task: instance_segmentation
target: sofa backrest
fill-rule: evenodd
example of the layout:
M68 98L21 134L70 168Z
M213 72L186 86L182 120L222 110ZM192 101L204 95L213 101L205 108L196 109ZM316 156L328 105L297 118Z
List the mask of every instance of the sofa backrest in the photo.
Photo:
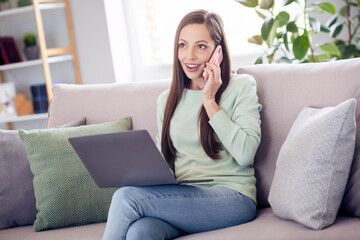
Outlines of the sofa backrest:
M162 92L170 87L170 80L156 80L158 81L117 83L88 85L60 84L54 85L53 90L53 97L49 109L48 128L55 127L82 117L86 117L86 124L100 123L108 121L118 120L129 115L132 119L132 129L147 129L152 137L155 138L157 132L156 115L156 109L157 99L161 92Z
M355 98L359 101L360 73L360 59L353 59L326 63L291 65L284 64L272 65L259 65L240 67L237 73L245 73L253 75L257 82L259 101L263 106L261 114L262 124L262 140L255 158L255 165L257 182L258 202L258 207L262 208L269 206L267 199L274 174L276 161L279 151L292 125L301 109L306 106L319 107L333 106L349 98ZM85 117L88 124L98 123L115 120L128 116L132 117L133 129L147 129L154 140L157 131L156 120L156 106L157 98L161 92L169 88L171 80L161 80L149 82L136 82L90 85L76 85L58 84L53 87L53 97L49 110L48 127L54 127ZM357 145L355 154L359 163L360 155L359 112L360 104L357 104Z
M253 75L257 83L259 102L264 106L261 113L262 127L262 140L256 155L254 164L257 181L258 197L258 208L270 206L267 200L275 170L277 157L280 149L285 140L292 125L302 108L307 106L319 108L330 106L334 106L347 99L354 98L359 102L360 75L360 59L343 60L326 63L296 64L256 65L244 67L240 67L237 72ZM360 104L357 104L357 148L359 148L359 112Z

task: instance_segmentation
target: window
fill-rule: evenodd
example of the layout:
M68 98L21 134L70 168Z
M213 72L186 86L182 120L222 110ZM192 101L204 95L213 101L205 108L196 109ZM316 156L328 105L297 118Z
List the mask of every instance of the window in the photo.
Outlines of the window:
M176 28L183 16L192 10L201 9L218 13L223 19L231 56L232 56L232 64L234 69L243 64L252 64L262 50L259 46L247 43L247 39L253 35L258 34L263 20L258 17L253 9L247 8L233 0L184 0L180 1L158 0L123 0L123 10L126 28L128 52L131 59L129 62L132 66L125 69L132 68L132 80L139 81L163 78L171 78L172 74L173 47ZM124 68L124 60L120 67Z

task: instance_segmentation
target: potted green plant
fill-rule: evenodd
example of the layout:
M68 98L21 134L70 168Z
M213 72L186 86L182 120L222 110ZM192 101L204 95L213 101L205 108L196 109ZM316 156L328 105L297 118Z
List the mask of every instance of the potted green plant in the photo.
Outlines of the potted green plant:
M329 2L325 1L312 2L305 0L283 0L280 7L274 8L275 0L235 0L247 7L255 9L257 15L263 19L263 24L259 30L260 34L254 36L248 39L249 42L263 47L264 53L256 60L255 64L262 64L266 59L268 63L278 62L291 63L320 62L360 57L360 0L342 0L343 6L339 9ZM316 44L313 42L312 37L321 33L328 34L328 40L324 42ZM298 4L299 11L295 16L288 12L285 7L291 4ZM323 23L319 20L318 16L323 13L329 16L327 21ZM339 34L342 30L346 31L345 39L341 39Z
M3 10L7 10L11 8L10 1L8 0L0 0L0 9Z
M23 36L24 50L24 52L26 56L27 60L31 60L38 59L39 57L39 46L38 48L36 37L34 33L28 33Z

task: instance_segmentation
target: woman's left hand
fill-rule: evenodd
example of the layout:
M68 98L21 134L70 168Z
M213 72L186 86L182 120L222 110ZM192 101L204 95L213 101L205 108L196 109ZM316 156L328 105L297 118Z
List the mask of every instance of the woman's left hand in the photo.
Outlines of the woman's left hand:
M221 75L221 70L218 63L210 62L211 63L207 63L207 65L204 70L205 71L209 74L209 76L207 81L202 92L201 98L202 98L203 105L208 115L209 119L210 119L221 109L215 101L215 96L218 90L222 84Z

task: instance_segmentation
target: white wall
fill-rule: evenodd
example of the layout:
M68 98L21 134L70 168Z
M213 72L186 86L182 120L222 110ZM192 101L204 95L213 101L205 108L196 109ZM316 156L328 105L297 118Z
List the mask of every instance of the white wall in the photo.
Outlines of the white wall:
M115 75L109 39L109 34L107 26L105 11L104 1L100 0L70 0L70 5L73 25L78 57L81 76L83 84L90 84L115 82Z

